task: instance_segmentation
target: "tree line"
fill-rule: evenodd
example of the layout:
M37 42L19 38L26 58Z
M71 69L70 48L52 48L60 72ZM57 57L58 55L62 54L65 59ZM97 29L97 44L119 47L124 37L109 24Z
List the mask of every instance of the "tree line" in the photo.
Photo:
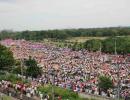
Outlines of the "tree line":
M61 39L65 39L73 37L85 37L90 36L94 37L92 36L96 37L109 36L122 36L126 35L124 36L130 35L130 27L111 27L107 28L90 28L84 29L86 28L74 29L69 29L53 30L49 30L33 31L28 31L16 32L5 30L1 31L0 34L0 39L10 38L19 39L34 40L42 40L46 38Z
M104 40L95 39L87 40L86 42L82 43L75 43L73 44L75 45L71 46L72 50L76 50L87 49L89 51L95 51L93 52L100 51L105 53L109 53L113 54L115 53L115 49L116 47L116 52L119 54L126 54L130 53L130 37L124 36L122 37L110 37Z

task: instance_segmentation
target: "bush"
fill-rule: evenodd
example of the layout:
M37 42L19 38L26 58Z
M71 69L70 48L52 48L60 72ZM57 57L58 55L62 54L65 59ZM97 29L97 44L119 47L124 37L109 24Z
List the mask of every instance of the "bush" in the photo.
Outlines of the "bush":
M22 82L22 81L21 77L18 77L17 75L10 73L9 73L5 75L0 75L0 81L4 80L9 81L13 83ZM25 79L24 78L23 83L27 83L29 82Z
M61 96L63 100L64 99L75 100L82 100L84 99L79 98L77 93L74 92L70 90L65 89L58 87L54 86L54 94L58 96ZM46 85L48 86L43 86L39 87L39 89L38 90L44 94L45 93L49 94L51 98L52 90L52 86L50 85Z
M99 88L100 88L106 92L108 92L106 91L110 88L113 88L113 84L111 79L109 78L111 77L104 76L100 76L99 79L99 84L98 82Z

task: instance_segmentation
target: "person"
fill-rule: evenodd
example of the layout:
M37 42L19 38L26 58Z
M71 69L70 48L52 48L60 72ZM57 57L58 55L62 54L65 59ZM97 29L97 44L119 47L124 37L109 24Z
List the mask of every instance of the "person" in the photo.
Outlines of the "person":
M60 96L58 96L58 100L62 100L62 97Z
M5 100L3 98L3 94L1 92L0 94L0 100Z
M127 91L125 95L125 100L129 100L128 93Z
M43 100L49 100L46 94Z
M21 92L20 96L20 100L23 100L23 94Z
M43 100L43 95L40 91L39 95L40 93L40 100Z

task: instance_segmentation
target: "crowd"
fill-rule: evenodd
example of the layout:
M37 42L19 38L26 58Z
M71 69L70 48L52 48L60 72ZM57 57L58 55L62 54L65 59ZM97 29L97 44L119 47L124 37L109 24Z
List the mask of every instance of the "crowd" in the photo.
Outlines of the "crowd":
M44 97L48 95L43 96L43 95L39 90L38 92L38 87L42 85L35 82L34 81L29 83L30 84L25 83L27 84L19 82L15 83L13 83L9 81L2 80L0 83L0 92L6 93L7 95L23 100L40 100L41 97L41 100L44 100L42 99L47 97Z
M90 52L86 50L84 50L74 51L69 48L60 48L52 45L48 45L43 43L32 42L24 40L17 40L8 39L1 41L1 44L6 46L10 48L10 49L13 53L15 59L28 59L30 55L32 57L37 61L39 66L42 67L43 71L43 75L39 78L35 79L36 83L39 84L46 84L50 83L60 87L70 89L76 92L84 92L97 95L107 96L115 98L117 95L116 90L118 89L110 89L106 92L100 90L98 86L98 80L99 76L103 75L110 76L112 80L115 87L117 86L118 82L118 74L119 72L120 88L120 95L123 97L130 95L130 66L129 59L130 59L129 55L115 55L102 53L98 51L99 52ZM33 94L35 90L35 86L34 88L33 93L30 94ZM29 91L31 89L25 88Z

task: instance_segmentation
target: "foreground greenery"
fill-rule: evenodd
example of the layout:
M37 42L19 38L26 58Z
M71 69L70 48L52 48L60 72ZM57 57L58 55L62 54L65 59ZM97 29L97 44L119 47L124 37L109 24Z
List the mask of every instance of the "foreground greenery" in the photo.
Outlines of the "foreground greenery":
M26 70L25 75L28 76L33 77L31 78L36 78L41 75L42 75L42 70L37 64L36 60L30 57L28 58L30 59L25 60L25 66L27 67Z
M18 77L18 75L12 73L4 72L0 72L0 81L4 80L9 81L13 83L21 82L22 83L28 83L28 80L27 79L23 79L22 81L22 77Z
M14 62L13 53L8 49L4 46L0 45L0 70L10 70L11 68L14 64Z
M57 97L60 96L61 96L63 100L95 100L93 99L84 99L79 97L78 94L79 93L76 93L70 90L61 88L56 86L51 87L53 86L51 85L47 85L39 87L39 89L38 90L45 95L45 94L49 94L50 98L50 100L52 100L52 87L54 90L55 100L57 100Z
M108 89L113 88L113 83L111 79L109 78L111 77L104 76L100 76L99 79L99 83L98 84L100 89L106 92L107 92Z
M15 66L13 67L11 72L15 74L21 74L27 77L36 78L37 78L37 77L42 75L42 70L38 65L35 59L34 59L30 57L28 58L30 59L24 59L22 63L22 69L21 67L21 63L18 59L16 62Z

